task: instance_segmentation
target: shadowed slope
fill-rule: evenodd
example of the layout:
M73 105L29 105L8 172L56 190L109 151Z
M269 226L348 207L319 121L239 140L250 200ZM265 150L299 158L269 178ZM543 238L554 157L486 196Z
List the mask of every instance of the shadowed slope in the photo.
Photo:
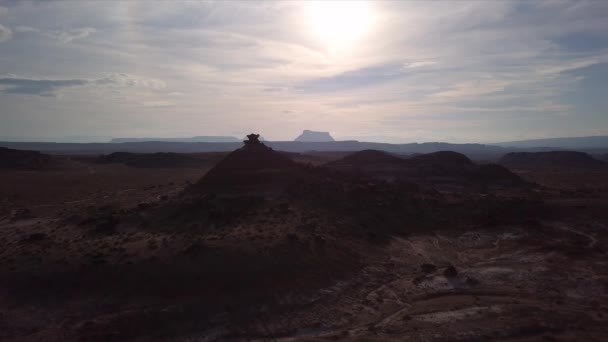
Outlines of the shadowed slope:
M549 152L538 152L534 153L528 152L518 152L508 153L499 160L499 164L509 167L525 168L560 167L589 168L596 168L606 166L606 164L598 160L583 152L567 151L553 151Z
M229 154L204 176L193 188L198 190L225 191L229 192L234 191L264 193L281 191L287 186L305 177L304 167L280 153L275 151L256 140L257 142L249 143Z
M336 161L325 164L326 168L343 173L369 177L391 181L404 181L429 184L438 190L452 191L473 190L479 190L491 187L505 187L518 186L526 184L521 178L502 166L492 164L479 166L475 164L468 158L462 154L450 151L443 151L420 155L408 159L404 159L379 151L368 150L354 153Z
M50 156L36 151L18 150L0 147L0 168L19 169L43 169L50 166L53 161Z
M410 161L419 164L438 164L442 165L463 166L474 166L473 162L467 157L463 154L451 151L438 151L440 152L435 152L416 156L410 159Z
M378 164L388 164L403 165L405 161L401 158L397 157L385 152L376 150L365 150L350 154L339 160L331 162L326 165L347 165L358 166L367 165L371 163Z

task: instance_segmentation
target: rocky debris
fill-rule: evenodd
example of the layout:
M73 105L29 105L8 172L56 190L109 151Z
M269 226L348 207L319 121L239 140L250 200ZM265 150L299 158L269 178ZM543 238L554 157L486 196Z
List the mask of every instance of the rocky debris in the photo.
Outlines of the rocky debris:
M12 210L9 219L12 222L17 222L15 221L30 219L35 217L31 211L28 208L24 207L19 207Z
M43 233L33 233L20 240L20 243L23 244L34 243L42 241L47 239L48 238L47 234Z
M420 266L421 271L426 274L432 273L436 271L437 269L437 268L434 264L430 264L426 263Z
M204 255L206 251L206 247L199 242L194 242L189 246L182 251L181 250L181 254L191 260L199 258Z
M458 276L458 272L454 266L452 265L450 265L444 270L443 275L447 278L453 278Z
M336 141L331 136L329 132L323 132L307 130L304 130L301 135L297 137L294 141L303 142L331 142Z
M475 287L479 285L480 283L480 281L472 277L467 277L466 281L465 279L465 284L469 287Z
M599 160L595 159L587 153L571 151L551 151L549 152L517 152L509 153L502 157L498 163L507 167L514 168L541 168L554 167L577 168L598 168L605 167L607 164Z
M107 207L94 208L92 213L78 224L82 226L90 227L92 232L96 233L105 234L112 234L116 232L116 228L120 221L118 216L114 209L110 207L106 206Z

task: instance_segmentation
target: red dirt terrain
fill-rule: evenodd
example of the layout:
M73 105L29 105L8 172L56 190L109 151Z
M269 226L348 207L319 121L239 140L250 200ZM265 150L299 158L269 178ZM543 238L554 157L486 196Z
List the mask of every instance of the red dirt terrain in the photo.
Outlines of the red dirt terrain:
M374 173L353 173L318 166L319 156L285 155L254 142L226 156L212 168L211 162L199 167L170 166L150 168L134 167L119 163L101 164L95 158L61 158L61 167L42 171L0 170L1 205L0 234L0 340L21 341L400 341L605 341L608 337L608 209L608 193L601 186L591 194L572 185L588 173L579 169L568 171L567 177L545 176L542 170L511 171L495 166L479 166L451 154L420 156L423 162L405 160L405 164L418 163L441 175L449 174L452 187L447 191L418 168L404 180L386 180ZM358 168L386 174L383 164L401 164L393 158L367 152L356 157ZM513 179L498 186L472 187L488 179ZM607 171L597 170L592 181L608 183Z

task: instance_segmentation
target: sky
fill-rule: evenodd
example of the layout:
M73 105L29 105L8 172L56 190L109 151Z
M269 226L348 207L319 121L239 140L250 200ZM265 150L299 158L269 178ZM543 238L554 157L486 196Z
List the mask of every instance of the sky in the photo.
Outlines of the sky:
M404 1L274 2L198 1L194 2L158 1L0 1L0 137L5 140L104 140L113 137L185 137L201 135L241 136L251 132L261 133L267 140L292 140L305 129L328 131L337 139L389 142L493 142L552 137L608 135L608 1Z

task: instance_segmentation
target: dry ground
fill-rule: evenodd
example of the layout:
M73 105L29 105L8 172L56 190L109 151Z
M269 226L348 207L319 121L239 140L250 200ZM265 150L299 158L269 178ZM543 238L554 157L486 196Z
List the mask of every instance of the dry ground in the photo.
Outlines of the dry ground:
M295 228L313 225L320 229L332 222L307 221L305 212L293 211L289 222L261 221L226 232L182 233L163 230L144 230L118 226L119 233L92 233L78 223L107 209L119 213L169 202L190 183L200 178L206 169L139 169L117 164L102 165L73 160L61 169L42 171L0 171L0 340L31 341L109 340L234 341L407 341L607 341L608 333L608 192L604 191L608 180L606 171L591 174L582 170L554 171L519 171L523 176L549 187L538 191L546 204L538 215L512 223L474 224L454 228L451 222L370 244L360 240L339 241L330 234L318 241ZM233 284L216 282L194 272L191 278L159 268L180 266L188 272L216 259L205 250L235 245L232 277L243 281L248 259L255 258L247 246L266 248L263 257L288 260L292 249L305 250L312 261L328 264L316 270L289 270L284 276ZM354 262L344 262L351 252ZM149 274L163 274L161 278L150 278Z

